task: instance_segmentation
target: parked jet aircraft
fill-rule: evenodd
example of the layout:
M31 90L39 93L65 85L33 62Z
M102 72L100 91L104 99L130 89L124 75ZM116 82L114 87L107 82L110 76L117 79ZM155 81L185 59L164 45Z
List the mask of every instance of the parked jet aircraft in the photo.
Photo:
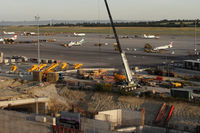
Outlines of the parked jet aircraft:
M17 33L13 32L7 32L3 31L3 33L9 35L13 35Z
M0 42L7 41L13 41L17 39L17 35L16 33L13 37L9 38L0 38Z
M83 33L74 33L74 36L85 36L87 34Z
M70 47L75 46L80 46L84 43L85 39L83 38L79 41L72 41L66 46Z
M161 37L154 35L148 35L144 34L144 38L147 39L159 39Z
M24 32L24 35L28 36L31 35L36 35L36 33L34 32Z
M163 50L168 49L173 47L173 42L169 42L171 43L168 45L161 46L153 48L154 51L161 50Z
M166 50L173 47L173 42L169 42L171 43L168 45L161 46L153 48L149 43L145 44L144 49L144 51L148 53L152 53L163 52L163 50Z

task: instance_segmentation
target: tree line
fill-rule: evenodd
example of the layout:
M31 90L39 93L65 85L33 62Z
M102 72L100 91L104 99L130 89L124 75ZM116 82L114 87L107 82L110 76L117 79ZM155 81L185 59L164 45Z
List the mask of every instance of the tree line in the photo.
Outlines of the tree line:
M130 22L115 22L115 26L118 27L194 27L196 23L197 28L199 25L200 27L200 21L198 20L168 20L164 19L166 20L154 21L146 21ZM91 27L110 27L110 23L91 22L85 22L81 23L72 24L68 23L61 23L51 24L51 25L49 24L45 26L74 26Z

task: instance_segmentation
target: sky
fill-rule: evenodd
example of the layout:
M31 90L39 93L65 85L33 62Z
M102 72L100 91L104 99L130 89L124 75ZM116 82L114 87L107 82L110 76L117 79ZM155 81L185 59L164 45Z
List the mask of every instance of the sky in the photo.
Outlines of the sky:
M104 0L1 0L0 17L0 21L31 21L35 20L35 16L38 15L40 16L40 20L108 20L108 16L105 7ZM116 20L128 20L132 21L145 20L152 20L175 19L200 19L200 0L107 0L113 17Z

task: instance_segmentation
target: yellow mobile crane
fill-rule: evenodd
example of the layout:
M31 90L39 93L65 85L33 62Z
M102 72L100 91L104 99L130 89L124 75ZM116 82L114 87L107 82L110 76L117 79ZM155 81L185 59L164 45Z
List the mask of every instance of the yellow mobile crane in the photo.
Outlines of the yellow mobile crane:
M50 72L54 72L54 70L53 69L60 65L58 63L54 63L50 66L49 67L41 71L40 72L42 73L42 81L50 81L48 80L48 73L50 73ZM53 77L50 77L54 79L55 77L54 78ZM56 81L56 80L53 80L53 81ZM52 75L52 76L54 76Z
M74 69L78 69L82 67L84 65L82 64L74 64Z
M61 64L61 69L64 70L66 70L68 66L68 64L64 62Z
M125 52L122 50L118 36L115 28L111 14L107 1L108 0L104 0L108 14L111 24L113 31L116 41L115 48L118 48L115 50L119 50L123 64L125 70L126 78L126 85L122 87L124 88L128 88L126 89L132 88L130 89L135 88L136 88L137 84L134 82L131 71L129 66L128 61L126 57ZM123 80L123 76L117 76L115 77L122 78Z
M41 70L48 65L46 64L39 64L41 65L34 70L39 71Z
M12 65L10 71L15 72L16 72L18 68L17 67L16 65Z
M38 67L38 65L32 65L32 67L26 71L31 72L37 69Z
M53 69L57 67L58 66L60 65L57 63L53 63L53 64L44 70L42 71L45 75L46 74L50 72L53 72Z

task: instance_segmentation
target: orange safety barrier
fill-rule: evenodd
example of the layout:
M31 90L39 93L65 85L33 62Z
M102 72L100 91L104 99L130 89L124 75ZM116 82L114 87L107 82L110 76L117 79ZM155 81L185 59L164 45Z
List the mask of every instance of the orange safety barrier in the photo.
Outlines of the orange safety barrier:
M165 124L167 124L172 115L173 111L175 107L176 106L172 105L168 116L166 120L165 119Z

